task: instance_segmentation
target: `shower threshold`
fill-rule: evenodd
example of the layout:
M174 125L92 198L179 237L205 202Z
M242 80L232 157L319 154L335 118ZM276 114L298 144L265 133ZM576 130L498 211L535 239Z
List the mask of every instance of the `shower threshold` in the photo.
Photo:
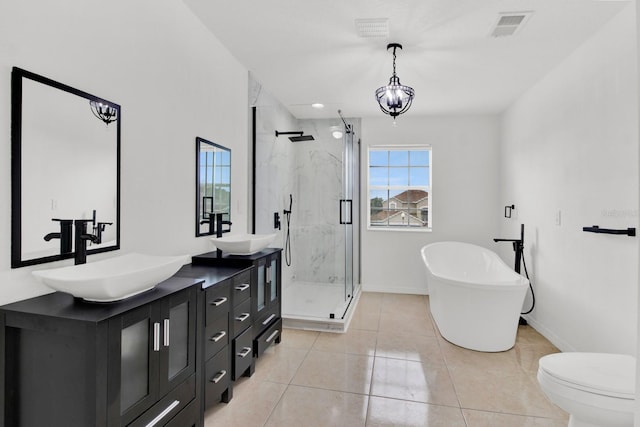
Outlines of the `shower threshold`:
M287 328L318 331L342 333L346 332L356 308L360 295L360 285L355 289L353 297L345 302L343 288L330 284L295 283L286 288L283 292L282 305L282 311L283 327Z

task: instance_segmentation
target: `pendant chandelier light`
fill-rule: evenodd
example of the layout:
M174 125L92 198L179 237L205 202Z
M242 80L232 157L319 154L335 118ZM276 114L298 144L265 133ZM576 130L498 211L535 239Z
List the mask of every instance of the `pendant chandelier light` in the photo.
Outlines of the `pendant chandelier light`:
M399 78L396 73L396 49L402 49L402 45L398 43L391 43L387 45L387 50L393 49L393 73L389 81L388 85L378 88L375 92L376 99L381 109L384 113L389 115L393 118L395 124L395 118L409 109L412 103L415 93L413 88L401 84Z
M91 100L90 103L92 113L99 119L103 121L107 125L112 122L117 120L117 112L116 108L109 104L105 102Z

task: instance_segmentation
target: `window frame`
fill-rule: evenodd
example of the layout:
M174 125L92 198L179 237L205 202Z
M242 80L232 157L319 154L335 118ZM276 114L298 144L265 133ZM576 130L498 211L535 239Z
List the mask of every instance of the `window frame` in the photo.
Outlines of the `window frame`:
M433 211L432 205L433 201L433 183L432 179L433 171L433 148L431 144L410 144L408 145L374 145L367 147L367 189L366 194L367 202L367 230L378 231L420 232L431 232L433 229L433 221L432 217ZM401 186L387 184L386 186L371 185L371 151L429 151L429 159L428 168L429 174L428 178L429 186L417 186L413 185ZM427 227L417 227L406 225L371 225L371 192L374 190L381 190L386 191L391 194L397 191L399 195L402 191L417 190L422 190L428 193L427 214ZM411 176L411 165L408 165L408 175ZM423 208L417 208L420 213L425 209Z

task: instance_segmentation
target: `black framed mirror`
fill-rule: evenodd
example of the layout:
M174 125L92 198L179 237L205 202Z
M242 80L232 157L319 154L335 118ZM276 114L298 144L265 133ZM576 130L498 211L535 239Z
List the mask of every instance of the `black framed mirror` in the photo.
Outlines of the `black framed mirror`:
M88 243L87 254L120 249L120 151L121 107L114 103L34 73L15 67L12 71L12 232L11 264L14 268L66 259L74 256L72 220L87 219L87 232L97 236L96 242Z
M196 136L196 237L215 234L214 219L215 214L222 214L223 221L230 221L231 197L231 150L225 147Z

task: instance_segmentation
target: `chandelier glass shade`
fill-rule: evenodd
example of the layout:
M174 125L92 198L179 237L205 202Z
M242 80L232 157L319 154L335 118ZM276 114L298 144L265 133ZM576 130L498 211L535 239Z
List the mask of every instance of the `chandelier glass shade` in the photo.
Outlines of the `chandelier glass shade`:
M108 125L110 123L117 120L117 109L109 104L105 102L96 101L92 100L90 103L92 113L98 118Z
M389 115L394 118L407 111L411 106L415 93L414 89L408 86L402 85L399 78L396 73L396 48L402 49L402 45L395 43L391 43L387 45L387 50L393 49L393 73L387 85L379 88L375 91L376 100L384 113Z

